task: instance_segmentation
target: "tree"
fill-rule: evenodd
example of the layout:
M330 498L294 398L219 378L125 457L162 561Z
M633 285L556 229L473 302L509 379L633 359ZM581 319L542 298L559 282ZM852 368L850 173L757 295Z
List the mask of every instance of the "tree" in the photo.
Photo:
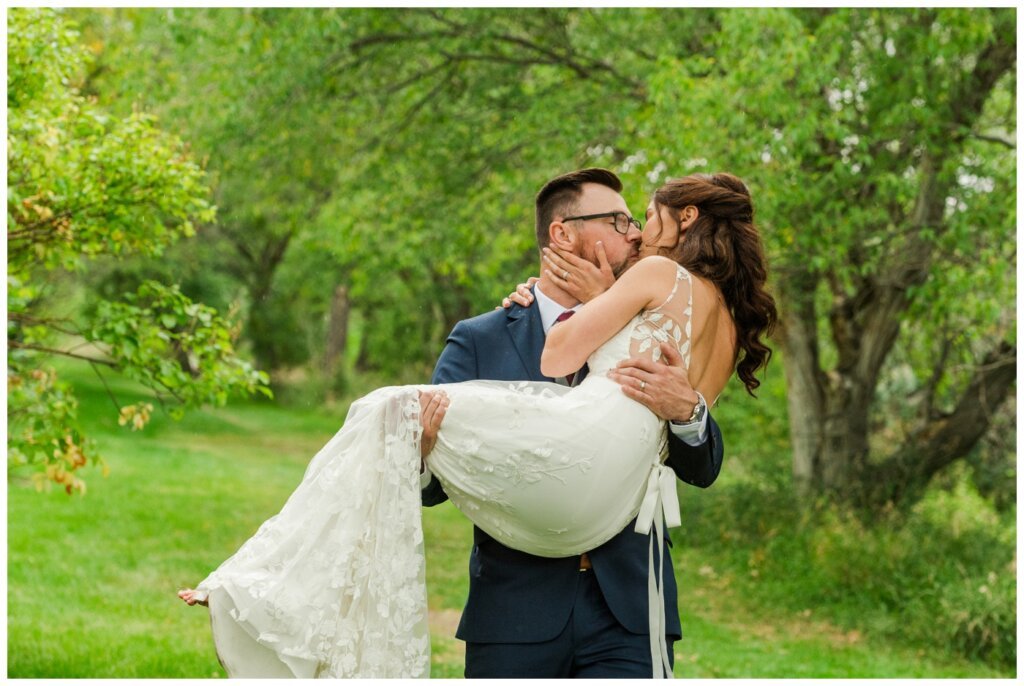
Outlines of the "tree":
M126 104L137 101L181 125L200 152L209 157L219 212L225 269L248 285L251 317L243 333L258 350L272 349L270 335L295 334L326 314L337 286L347 286L351 315L362 322L362 365L394 374L434 358L453 322L491 306L513 281L534 268L531 201L538 180L578 165L593 142L613 140L624 116L640 109L642 82L628 73L647 60L633 36L646 31L672 45L671 35L700 30L705 15L678 13L665 23L654 13L594 13L546 9L521 13L489 10L421 10L398 13L383 10L131 11L89 16L104 69L94 87ZM309 270L303 264L323 251L334 257L334 268ZM299 361L302 356L256 355L270 365ZM296 173L311 160L317 165L309 183ZM202 101L191 97L194 83L205 83ZM272 314L270 327L253 318ZM256 263L274 264L273 270L255 268ZM314 182L331 192L315 193ZM284 211L305 214L289 220Z
M245 289L245 336L260 367L271 369L307 360L301 336L294 336L300 317L291 285L278 283L278 276L296 236L314 220L333 192L337 167L345 162L335 121L310 92L310 72L323 61L317 55L324 29L322 13L254 9L231 11L175 8L156 10L94 10L79 12L98 66L90 75L89 88L104 95L120 113L139 108L154 112L184 134L210 170L214 198L219 210L217 224L205 225L202 242L216 269L229 275ZM204 84L202 97L195 97L196 83Z
M57 10L11 9L8 30L8 470L32 469L39 488L51 481L63 485L68 493L86 488L77 470L100 459L77 426L75 393L44 363L54 355L89 363L103 379L102 369L118 372L153 389L156 398L178 416L184 408L205 403L223 404L231 393L267 392L265 376L235 354L229 323L210 308L184 297L176 285L147 282L118 301L101 301L88 319L63 312L53 297L56 283L101 256L158 255L177 239L193 235L195 222L213 222L215 209L208 203L203 172L180 141L158 130L152 117L138 112L122 119L109 117L74 87L88 59L75 31ZM111 395L122 422L140 430L148 420L153 405L145 401L124 406Z
M539 8L513 12L487 9L236 11L176 12L168 22L146 13L152 61L133 48L131 65L169 59L152 91L164 112L201 134L219 183L216 197L236 242L253 241L249 254L279 256L272 274L247 266L236 273L252 280L250 307L271 311L255 287L279 289L290 313L306 308L296 325L272 327L289 334L314 311L325 321L332 295L343 285L348 305L335 310L360 318L363 363L393 375L433 360L454 320L489 308L510 285L535 269L530 201L542 180L575 167L604 164L622 173L634 209L667 177L697 171L728 169L749 181L767 242L783 320L778 339L788 380L794 475L803 492L868 504L912 501L932 476L973 451L1011 390L1015 366L1013 295L1015 43L1012 10L740 10ZM318 154L341 161L319 163L313 183L299 173ZM215 98L190 105L192 84L202 81ZM248 336L262 337L258 322L249 321Z
M368 26L348 44L346 67L378 86L384 120L446 150L472 151L465 162L450 154L437 165L466 185L454 170L489 156L487 131L501 130L495 142L517 142L543 131L544 145L517 149L487 168L523 196L513 168L548 169L538 157L561 145L576 151L575 165L601 163L620 170L635 189L690 171L729 169L750 180L768 242L783 316L780 336L789 387L794 476L802 491L870 506L891 501L910 504L935 474L971 453L1011 390L1015 376L1013 297L1015 16L1011 10L674 11L556 10L516 13L438 10L403 17L398 26ZM446 132L417 119L425 108ZM451 133L465 120L473 139ZM398 135L398 144L420 150L418 143Z
M680 159L669 146L697 151L700 168L730 168L747 178L754 190L761 225L769 241L784 323L779 337L787 372L794 475L805 494L820 494L860 504L911 503L935 473L970 453L1013 388L1016 355L1013 312L1014 148L1015 15L1012 10L917 10L758 11L724 13L714 60L696 56L663 69L650 119L682 136L641 143L652 159Z

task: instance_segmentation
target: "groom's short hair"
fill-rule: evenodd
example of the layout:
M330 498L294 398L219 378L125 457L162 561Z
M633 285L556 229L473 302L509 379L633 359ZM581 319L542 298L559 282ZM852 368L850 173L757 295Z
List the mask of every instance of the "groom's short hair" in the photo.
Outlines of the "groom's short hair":
M547 182L539 192L536 198L536 233L538 249L549 246L549 226L556 216L570 216L576 212L577 202L580 196L583 184L594 183L608 187L617 192L622 191L622 182L616 174L609 170L601 168L588 168L561 175Z

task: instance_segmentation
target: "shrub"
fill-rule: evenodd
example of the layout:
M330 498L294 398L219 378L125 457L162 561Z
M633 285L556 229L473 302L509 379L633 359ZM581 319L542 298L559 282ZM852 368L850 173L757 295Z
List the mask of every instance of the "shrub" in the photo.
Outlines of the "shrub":
M754 479L761 469L748 465L734 467L718 485L696 497L685 491L683 497L685 532L678 533L678 544L694 548L717 569L731 572L741 593L761 604L802 612L812 608L816 616L889 640L950 652L998 666L1014 666L1016 659L1015 512L1000 512L973 485L966 467L956 470L943 484L935 486L910 512L888 511L865 517L830 504L801 505L787 486Z

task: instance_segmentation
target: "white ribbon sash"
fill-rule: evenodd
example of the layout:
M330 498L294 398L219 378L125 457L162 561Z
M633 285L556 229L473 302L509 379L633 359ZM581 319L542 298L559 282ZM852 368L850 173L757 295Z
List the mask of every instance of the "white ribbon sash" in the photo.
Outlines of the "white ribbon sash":
M660 463L653 467L649 476L646 491L637 518L635 529L637 533L649 535L649 557L648 592L650 644L654 678L673 678L672 670L665 637L666 625L664 602L664 581L663 577L664 549L662 542L664 537L664 522L669 527L679 526L681 522L675 475L671 469ZM654 551L657 540L659 553L656 566Z

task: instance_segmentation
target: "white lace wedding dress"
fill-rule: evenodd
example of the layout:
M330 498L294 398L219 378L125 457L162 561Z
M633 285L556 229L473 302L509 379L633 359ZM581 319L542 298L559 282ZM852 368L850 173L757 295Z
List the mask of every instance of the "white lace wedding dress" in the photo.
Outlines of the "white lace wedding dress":
M429 677L430 654L421 521L418 390L425 387L406 386L381 388L353 403L342 429L314 456L301 482L280 511L196 589L208 599L218 657L231 677ZM671 674L663 639L664 616L653 541L661 541L663 517L670 527L680 523L674 473L662 464L666 437L664 422L626 395L604 374L620 360L637 354L658 358L660 341L675 341L688 367L692 302L689 274L680 267L673 291L661 306L637 315L588 359L589 375L574 389L552 383L475 381L443 386L452 401L428 463L453 503L478 526L506 546L539 556L567 557L591 550L620 532L636 516L637 532L651 536L649 600L655 675Z

